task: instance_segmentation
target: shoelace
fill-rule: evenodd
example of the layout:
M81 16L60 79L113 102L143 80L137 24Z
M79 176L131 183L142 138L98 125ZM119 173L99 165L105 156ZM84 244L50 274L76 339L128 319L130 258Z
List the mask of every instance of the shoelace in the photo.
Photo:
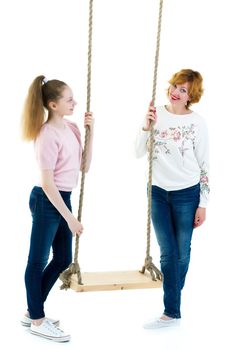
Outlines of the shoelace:
M55 326L54 324L47 320L45 320L44 323L45 328L51 332L55 335L63 335L64 333L61 329Z

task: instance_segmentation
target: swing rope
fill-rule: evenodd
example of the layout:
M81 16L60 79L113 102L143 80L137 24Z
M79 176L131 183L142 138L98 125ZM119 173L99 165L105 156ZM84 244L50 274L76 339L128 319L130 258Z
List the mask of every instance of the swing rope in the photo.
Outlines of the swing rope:
M152 278L152 280L156 281L156 279L162 280L162 275L158 268L153 264L152 259L150 255L151 229L151 204L152 200L151 196L152 182L152 169L153 157L154 135L154 128L152 123L150 127L150 132L148 142L148 159L149 163L148 176L148 198L147 221L147 245L145 262L142 268L141 272L143 273L147 270L149 271ZM155 103L156 92L157 82L157 77L159 58L160 43L161 31L162 16L163 4L163 0L160 0L159 13L157 33L156 48L155 58L154 65L154 74L153 81L152 98L153 106Z
M78 262L79 244L79 237L77 233L76 235L75 244L74 261L69 265L68 269L61 273L60 278L63 283L59 289L66 289L70 288L72 275L77 274L78 284L82 285L82 279L80 267ZM87 78L87 92L86 111L90 113L91 89L91 72L92 50L92 40L93 18L93 0L89 0L89 17L88 40L88 55ZM85 180L85 175L87 152L89 142L90 134L90 128L86 126L85 131L84 148L82 156L82 173L81 180L79 201L78 216L78 221L81 222L82 214Z
M147 222L147 245L145 263L140 272L144 274L147 269L149 271L153 280L157 279L162 280L162 275L158 268L153 263L152 258L150 255L151 220L151 198L152 176L153 147L154 141L154 129L151 123L150 131L148 157L149 161L148 184L148 199ZM61 273L60 278L63 283L59 289L66 289L70 288L72 275L77 274L78 285L82 285L82 278L80 268L78 261L79 243L79 236L76 234L74 261L68 268L68 269ZM93 4L93 0L89 0L89 23L88 46L88 62L87 85L87 98L86 111L90 113L91 85L91 70L92 48L92 36ZM152 101L154 106L156 96L157 78L160 43L161 28L162 16L163 0L160 0L157 36L156 51L155 55L154 72L152 95ZM86 159L88 143L90 134L90 130L87 126L85 132L84 149L82 159L83 166L80 189L78 216L78 221L81 222L83 202L84 192Z

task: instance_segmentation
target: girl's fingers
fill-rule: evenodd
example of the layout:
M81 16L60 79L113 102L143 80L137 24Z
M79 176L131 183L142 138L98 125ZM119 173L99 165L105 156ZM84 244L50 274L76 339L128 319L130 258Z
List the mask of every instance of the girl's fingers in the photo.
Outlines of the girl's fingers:
M86 126L91 126L93 122L92 112L87 112L85 113L84 124Z

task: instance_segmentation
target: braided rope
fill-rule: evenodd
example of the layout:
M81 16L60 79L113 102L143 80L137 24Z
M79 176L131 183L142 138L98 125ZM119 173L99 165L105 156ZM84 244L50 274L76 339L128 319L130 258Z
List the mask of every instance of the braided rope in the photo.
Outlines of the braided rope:
M147 245L145 262L142 268L141 272L143 273L147 270L149 271L153 280L157 279L162 280L162 274L154 264L153 265L152 258L150 255L151 229L151 204L152 200L151 196L152 182L152 175L153 153L154 135L154 131L153 124L151 124L150 129L149 142L148 159L149 163L148 178L148 197L147 220ZM163 4L163 0L160 0L158 23L157 33L156 48L154 67L153 87L152 92L152 101L154 106L155 101L157 84L157 77L159 58L160 42L161 32L162 14Z
M76 233L75 245L74 262L59 276L63 283L60 289L66 289L70 288L72 274L76 274L77 276L78 284L83 284L82 280L80 267L78 262L79 244L79 237ZM93 0L89 0L89 18L88 41L88 55L87 78L87 94L86 111L90 113L91 89L91 72L92 50L92 40L93 18ZM81 222L82 214L85 180L85 175L87 152L90 135L90 131L89 127L85 127L85 131L84 148L82 156L82 173L81 180L79 201L78 216L78 221Z

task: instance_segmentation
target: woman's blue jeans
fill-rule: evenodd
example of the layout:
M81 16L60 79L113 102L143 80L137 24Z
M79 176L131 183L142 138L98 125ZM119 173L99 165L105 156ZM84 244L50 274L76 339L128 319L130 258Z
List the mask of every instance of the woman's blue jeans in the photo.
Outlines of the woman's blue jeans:
M152 210L151 212L152 220L160 250L160 255L161 271L163 275L164 303L164 314L173 318L181 318L180 310L181 300L181 291L184 286L185 280L189 265L190 260L191 244L195 214L197 208L199 204L200 194L200 185L198 184L185 189L173 191L167 191L156 186L152 186Z
M72 234L65 220L48 199L41 187L33 187L30 197L29 204L32 216L32 225L30 247L27 265L25 273L25 281L27 297L28 310L29 314L32 319L39 319L45 317L44 308L44 303L51 289L58 278L60 273L68 267L72 260ZM59 191L67 207L71 210L71 204L70 200L71 192ZM51 249L52 247L52 256L48 264Z

